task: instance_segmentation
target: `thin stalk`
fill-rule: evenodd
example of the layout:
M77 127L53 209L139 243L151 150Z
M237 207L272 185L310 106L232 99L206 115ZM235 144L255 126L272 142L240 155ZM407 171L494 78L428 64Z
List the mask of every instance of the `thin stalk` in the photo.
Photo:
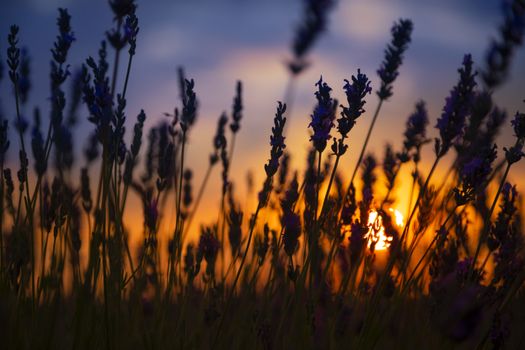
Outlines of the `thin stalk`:
M288 118L290 118L292 110L294 95L296 79L297 79L295 74L290 74L288 79L283 98L284 98L284 103L286 103L287 109ZM283 134L285 134L288 123L284 126Z
M189 231L195 215L197 211L199 206L206 187L212 170L214 165L213 166L210 162L206 172L203 180L200 187L194 204L187 221L186 222L183 234L187 234Z
M34 241L33 218L33 214L31 210L28 214L30 216L31 232L31 277L32 306L34 311L35 303L35 252ZM20 105L18 89L18 74L15 74L15 79L13 80L15 99L17 120L20 126L22 123L20 112ZM27 201L31 198L30 195L28 173L27 175L28 169L26 169L24 176L25 189ZM20 142L21 151L27 155L23 134L20 128L18 133ZM22 193L19 194L22 196ZM18 225L18 223L18 216L17 221ZM26 204L29 202L25 202Z
M220 321L214 338L214 343L215 343L219 335L221 329L224 322L225 316L227 314L232 302L236 287L238 282L248 254L253 235L254 230L256 223L258 215L261 209L261 203L259 202L258 206L252 219L249 232L248 239L244 253L240 263L240 265L234 280L227 300L225 308L220 317Z
M331 188L335 177L336 172L339 162L341 156L337 153L334 166L332 170L327 189L321 206L321 210L319 215L322 215L328 198L330 193Z
M439 237L439 232L434 235L434 236L431 242L418 262L405 282L401 293L403 294L408 288L413 277L421 264L425 259L427 255L431 250L433 246L437 241ZM445 227L450 219L452 218L457 208L457 204L453 210L449 213L447 217L441 226L441 227ZM412 254L409 254L409 256L407 260L410 260L410 258ZM412 248L415 249L415 246Z
M400 252L399 248L392 251L385 270L379 281L378 286L369 301L369 308L363 325L363 329L366 330L368 325L371 321L371 318L374 317L375 311L377 307L377 298L380 294L383 288L386 279L389 275ZM406 223L402 234L399 241L401 245L407 233L412 219L419 205L421 199L429 184L431 178L442 156L438 154L434 162L423 186L420 190L414 206ZM362 340L366 331L363 331L360 338Z
M475 252L470 269L470 274L474 274L474 267L476 263L478 256L479 256L482 244L486 241L488 235L491 218L497 204L500 195L510 170L511 164L512 163L508 162L497 191L488 214L485 219L484 224Z
M121 49L116 49L115 58L114 62L112 79L111 88L111 94L112 98L114 97L114 93L116 88L116 83L118 72L120 53ZM122 23L122 18L118 18L117 28L117 32L120 32L120 30Z
M414 172L412 176L412 181L411 188L410 192L408 205L406 215L407 218L410 214L410 210L412 206L413 197L415 189L416 183L417 182L416 179L418 175L418 162L414 162Z
M349 193L350 189L352 185L360 165L362 161L374 126L379 114L381 107L383 103L383 99L379 99L379 102L374 113L373 117L364 142L357 162L355 166L344 196L345 199Z

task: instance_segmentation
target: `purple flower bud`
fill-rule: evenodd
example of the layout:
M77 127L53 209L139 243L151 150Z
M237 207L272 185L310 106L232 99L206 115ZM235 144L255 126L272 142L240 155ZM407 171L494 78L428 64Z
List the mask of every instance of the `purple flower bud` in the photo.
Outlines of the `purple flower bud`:
M323 83L322 76L317 83L318 89L315 94L318 103L314 110L313 114L311 116L311 121L309 125L313 131L313 135L309 138L313 143L314 148L319 152L323 152L327 145L327 141L331 138L330 131L334 125L335 111L336 106L333 99L329 96L332 89L324 82Z
M436 128L438 128L440 133L440 140L439 147L436 147L437 154L441 156L445 155L451 147L462 134L464 129L467 116L470 114L474 88L476 86L475 77L477 73L473 72L471 54L464 55L462 67L458 69L460 76L459 82L452 90L449 97L446 98L446 102L441 116L437 122Z
M355 124L357 119L365 112L364 107L365 103L364 99L366 95L371 93L372 89L369 81L366 75L361 73L359 69L358 70L357 76L351 76L352 84L347 80L345 78L345 84L343 88L346 94L348 105L348 107L342 106L341 118L337 119L338 125L338 130L342 137L345 138Z
M413 27L412 21L405 19L400 19L399 22L394 24L391 30L392 36L392 42L388 44L385 53L385 58L377 72L381 80L381 86L377 93L380 99L385 100L392 96L393 83L399 74L398 70L402 62L404 52L407 48L408 44L411 40L411 34Z

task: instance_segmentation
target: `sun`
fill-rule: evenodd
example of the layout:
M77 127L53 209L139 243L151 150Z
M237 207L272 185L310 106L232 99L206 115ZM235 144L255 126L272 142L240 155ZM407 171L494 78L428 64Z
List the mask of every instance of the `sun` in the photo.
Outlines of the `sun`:
M387 250L390 246L392 241L394 237L386 235L384 225L383 227L382 218L376 210L371 210L369 216L368 221L368 225L369 229L365 237L367 240L367 246L370 250L374 245L374 250L379 251ZM391 208L388 210L394 214L395 220L395 224L399 227L404 227L404 218L402 213L395 209Z

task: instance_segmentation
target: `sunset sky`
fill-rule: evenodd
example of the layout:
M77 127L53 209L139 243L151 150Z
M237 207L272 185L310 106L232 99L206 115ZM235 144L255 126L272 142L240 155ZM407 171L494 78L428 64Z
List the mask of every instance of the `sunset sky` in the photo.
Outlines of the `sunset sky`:
M138 12L140 30L129 89L127 114L129 132L140 109L144 109L148 117L147 126L155 124L163 118L163 112L170 112L179 105L176 66L184 66L188 77L195 79L200 108L197 124L191 133L187 165L195 171L194 188L198 187L207 166L217 119L222 111L230 112L236 79L244 82L243 103L245 107L231 172L240 194L244 193L246 170L254 171L257 189L262 182L263 164L269 156L269 134L277 100L282 100L288 76L284 63L291 57L290 46L294 31L302 13L300 0L168 0L142 1L138 0ZM331 14L327 32L320 39L309 57L311 65L298 79L292 113L287 130L287 144L292 156L292 166L302 168L308 143L309 116L315 103L314 85L320 76L334 89L334 95L343 101L343 79L349 79L359 68L371 78L374 92L378 81L376 71L383 58L383 51L389 39L392 23L399 18L411 18L414 23L413 37L398 78L394 86L394 96L384 105L369 148L381 159L383 147L388 140L399 148L406 118L420 98L427 102L431 123L430 137L437 135L433 127L450 90L457 80L457 70L465 53L471 53L477 67L482 67L484 54L502 19L498 0L439 1L345 0L339 2ZM77 40L73 45L68 60L73 70L89 56L96 56L100 40L104 38L104 32L112 27L112 16L106 1L80 0L2 0L0 57L5 60L6 39L10 23L21 26L20 45L27 47L32 58L32 88L29 105L48 109L50 48L57 32L55 21L58 7L67 7L72 17L72 24ZM512 115L518 110L525 111L525 49L517 51L507 83L495 93L495 101ZM378 98L373 94L367 98L366 112L350 135L350 150L340 166L351 173ZM214 178L202 208L218 207L220 171L215 169ZM10 99L12 89L4 78L0 87L2 108L10 118L14 115L14 102ZM503 156L502 148L514 142L511 128L508 124L498 143L499 157ZM524 186L525 163L521 162L511 172L510 179ZM91 126L85 119L77 132L78 152ZM426 164L433 159L432 146L425 149ZM213 210L206 211L212 220L216 217ZM446 164L441 166L442 172L449 168ZM109 61L113 62L113 54L110 50Z

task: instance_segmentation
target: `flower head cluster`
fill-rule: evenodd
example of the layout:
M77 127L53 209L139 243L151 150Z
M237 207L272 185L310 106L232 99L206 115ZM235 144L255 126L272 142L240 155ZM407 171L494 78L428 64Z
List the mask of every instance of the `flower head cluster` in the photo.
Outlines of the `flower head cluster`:
M54 47L51 51L53 56L54 61L59 64L65 63L69 49L72 43L75 39L74 34L71 29L70 22L71 17L68 12L67 9L59 8L59 16L57 20L57 25L59 29L59 34L56 39L54 43Z
M210 164L213 165L219 160L219 153L226 145L227 141L225 135L225 130L228 119L226 114L222 113L218 120L217 126L217 130L213 140L214 152L210 156Z
M278 101L277 111L274 118L274 125L272 128L272 134L270 137L270 144L272 147L270 153L270 158L264 166L266 177L263 188L259 193L259 207L265 207L268 202L270 193L272 189L272 178L277 173L279 165L279 160L283 154L284 150L286 146L284 142L285 138L283 132L286 121L284 114L286 110L286 105Z
M373 187L377 178L375 172L377 164L376 158L371 154L369 154L364 157L361 167L362 165L363 194L367 189L371 194L373 191Z
M407 19L401 19L396 24L395 22L391 30L392 36L392 42L388 44L385 53L385 58L377 72L381 80L381 86L377 93L377 94L381 100L385 100L392 96L392 85L398 75L398 70L401 64L402 64L403 54L411 40L411 36L413 25L411 21Z
M404 133L403 150L399 156L399 157L402 162L406 162L413 158L416 162L419 161L419 151L423 144L427 142L426 135L426 128L428 124L428 115L425 102L420 100L415 107L415 111L409 117L406 123L406 128Z
M183 204L186 210L188 210L189 206L191 205L193 201L192 188L192 184L193 172L189 169L185 169L183 173L183 181L184 179L183 188Z
M18 78L19 76L18 71L18 67L20 63L20 50L17 45L18 45L18 40L17 36L19 31L19 27L15 25L10 26L10 31L8 35L8 42L9 46L7 50L7 64L9 68L9 77L13 84L17 84Z
M83 73L84 77L83 99L87 106L90 113L88 120L96 126L96 131L99 141L102 141L103 137L109 137L109 130L111 119L113 115L113 99L111 95L111 91L109 85L109 78L107 77L108 65L106 59L107 55L106 44L103 40L99 53L99 57L98 64L91 56L86 60L86 64L91 68L93 75L93 87L90 83L91 77L87 71L87 68L84 68Z
M138 25L138 19L136 15L134 9L128 16L125 23L124 28L124 37L128 42L130 46L128 51L130 56L132 56L135 54L136 46L136 41L139 30L140 29Z
M34 168L38 176L42 176L47 169L47 164L44 147L44 140L42 134L40 130L40 122L39 113L35 113L35 124L32 130L31 145L33 156L35 161Z
M504 21L500 28L499 33L500 37L496 40L493 40L486 54L485 61L486 67L483 72L482 77L486 85L490 89L495 88L503 82L507 75L511 60L515 50L522 42L525 31L525 3L521 0L510 0L508 1L503 1L503 5Z
M136 8L136 3L135 5L134 0L110 0L109 3L112 10L115 16L116 21L117 20L121 20L126 16L133 12Z
M230 125L230 128L233 133L237 133L239 131L240 127L240 122L242 118L243 105L242 102L242 82L238 80L236 87L236 94L234 98L232 109L232 121Z
M201 234L198 247L198 255L203 256L207 263L207 267L206 271L209 276L214 275L215 263L219 250L222 246L216 236L217 227L203 227L201 230Z
M149 229L150 233L156 233L157 223L158 218L159 214L158 209L158 201L150 195L144 199L143 204L145 226Z
M327 145L327 141L331 138L330 131L334 124L336 102L331 98L330 94L331 88L321 78L316 84L319 90L314 93L318 102L311 117L311 121L309 125L313 131L313 135L309 138L313 143L314 148L319 152L323 152Z
M10 145L10 142L8 136L8 124L7 120L4 120L0 119L0 164L4 164L5 158L6 153Z
M365 103L364 99L366 95L371 93L372 89L368 77L358 69L357 75L351 77L352 83L345 79L345 84L343 88L345 91L348 107L342 105L341 118L337 119L338 124L337 128L342 138L346 138L348 134L354 126L358 118L365 112L364 107Z
M303 21L298 25L292 45L292 50L295 58L289 64L289 68L292 74L299 74L308 64L304 61L304 57L311 48L316 40L326 27L328 13L334 4L334 0L304 0L304 14Z
M236 257L238 254L240 249L242 236L242 232L243 212L233 201L230 195L230 210L228 218L228 223L229 229L228 236L232 252Z
M525 140L525 113L516 112L514 119L511 122L515 135L518 139L522 139Z
M517 112L514 118L511 122L517 139L515 145L510 148L511 149L504 148L506 159L509 164L517 163L525 154L523 151L523 147L525 142L525 113L521 113Z
M503 186L501 193L502 201L501 199L500 209L495 222L490 231L489 230L488 246L490 250L495 250L504 244L508 237L511 229L512 229L511 224L514 219L515 215L518 210L516 203L518 195L516 187L507 182Z
M194 88L195 84L193 79L189 80L185 79L185 84L184 82L185 90L185 97L183 100L183 107L181 119L181 127L184 133L193 125L196 119L197 113L197 105L198 105L195 92L194 93Z
M86 213L90 213L92 209L93 205L91 192L90 187L90 180L88 170L87 168L82 168L81 171L81 191L82 205Z
M470 112L474 89L476 85L475 78L477 73L473 71L473 63L470 53L464 56L462 67L458 69L460 76L458 84L452 90L449 97L446 98L446 102L441 116L438 120L436 126L439 130L440 136L440 140L436 140L435 151L437 155L442 156L447 153L458 137L462 135L466 123L466 119Z
M284 126L286 122L286 117L283 116L286 110L286 105L278 101L278 105L274 120L274 125L272 128L272 134L270 137L270 145L272 146L270 154L270 158L268 162L264 167L267 177L272 177L277 172L279 163L279 159L283 154L284 150L286 146L284 142L285 138L283 135Z
M28 101L29 92L31 88L30 73L30 63L31 59L26 48L22 48L21 53L20 61L20 65L18 85L18 91L20 98L20 103L24 104Z
M492 171L492 164L497 157L496 144L491 147L485 147L476 155L466 162L460 172L460 185L458 188L454 189L455 199L458 206L463 205L474 199L476 194L480 192L485 187L488 177Z

